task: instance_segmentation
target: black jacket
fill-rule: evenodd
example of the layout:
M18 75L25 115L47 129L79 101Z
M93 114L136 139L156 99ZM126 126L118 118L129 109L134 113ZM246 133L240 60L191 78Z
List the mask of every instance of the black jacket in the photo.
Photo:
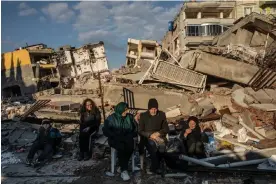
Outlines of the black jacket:
M37 135L36 141L38 141L42 144L50 144L54 147L58 146L61 142L62 138L60 131L58 129L51 127L46 130L45 128L41 127L40 126L38 137Z
M99 110L97 108L95 113L93 113L85 112L81 113L80 120L81 124L80 125L80 131L81 131L86 128L89 127L90 127L89 133L90 131L91 133L99 130L99 127L101 123L101 114Z
M168 123L167 122L165 113L159 110L155 116L151 116L148 110L147 112L141 113L139 122L139 126L138 131L139 135L144 137L149 138L151 134L155 132L159 132L161 136L160 137L164 139L166 139L166 135L169 131Z
M186 137L184 135L185 131L190 128L189 127L189 126L187 122L183 122L183 128L180 134L180 137L183 141L185 146L189 148L192 143L199 142L208 142L208 138L206 134L203 132L201 132L201 130L198 124L197 123L195 129L193 129L191 133Z

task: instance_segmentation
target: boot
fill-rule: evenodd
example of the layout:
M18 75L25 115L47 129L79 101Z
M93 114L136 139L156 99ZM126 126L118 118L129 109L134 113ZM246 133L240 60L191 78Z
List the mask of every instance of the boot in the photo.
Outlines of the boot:
M78 157L78 161L82 161L84 158L84 153L82 152L80 152Z
M33 161L32 159L27 158L26 161L26 165L32 165Z
M86 161L90 159L89 153L88 152L84 152L84 161Z

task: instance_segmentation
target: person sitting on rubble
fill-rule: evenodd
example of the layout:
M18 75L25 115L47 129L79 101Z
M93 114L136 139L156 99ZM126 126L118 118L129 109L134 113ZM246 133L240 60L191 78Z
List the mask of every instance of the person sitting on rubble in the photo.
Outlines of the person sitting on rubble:
M206 143L208 142L208 138L206 134L202 131L199 125L199 119L193 116L190 116L187 121L183 123L183 128L181 133L180 134L180 139L182 139L188 156L199 158L205 158L206 156L204 148L204 142Z
M134 150L134 139L137 135L137 131L135 119L132 114L129 113L128 104L123 102L119 102L115 107L115 112L109 116L107 118L104 123L103 132L106 137L108 137L108 143L110 147L114 148L117 152L121 174L121 178L125 181L129 180L131 178L130 177L127 170L128 168L128 163L131 156Z
M57 150L57 146L59 146L61 142L62 138L60 131L52 126L52 122L48 119L44 119L42 122L41 126L39 129L39 133L30 150L27 157L26 162L27 165L31 165L33 162L34 155L40 150L44 151L38 156L38 157L33 164L37 165L44 162L51 155L55 154Z
M160 168L160 158L161 154L165 152L166 144L167 141L166 136L169 131L168 123L167 122L165 113L159 110L158 109L158 104L157 99L153 98L149 100L148 105L148 110L140 115L138 132L140 136L139 148L139 152L141 160L143 160L144 150L145 146L150 155L151 163L151 172L159 174L162 172ZM145 168L141 168L142 170ZM141 165L143 165L142 162Z
M85 99L83 102L80 112L80 123L79 146L80 150L79 154L78 161L84 160L85 161L89 160L92 156L92 149L93 145L91 145L93 136L95 137L95 136L99 130L100 125L101 121L101 114L94 101L90 99Z

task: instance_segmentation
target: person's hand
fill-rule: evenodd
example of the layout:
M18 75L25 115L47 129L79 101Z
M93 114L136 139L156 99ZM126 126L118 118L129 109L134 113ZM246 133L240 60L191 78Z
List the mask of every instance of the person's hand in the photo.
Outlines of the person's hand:
M185 133L184 134L185 138L186 137L193 131L190 129L186 129Z
M140 118L140 113L137 113L135 117L136 122L138 123Z
M86 127L88 128L83 129L83 132L88 132L90 129L90 127Z
M150 138L154 139L154 140L160 136L160 133L158 132L154 132L156 133L151 134Z

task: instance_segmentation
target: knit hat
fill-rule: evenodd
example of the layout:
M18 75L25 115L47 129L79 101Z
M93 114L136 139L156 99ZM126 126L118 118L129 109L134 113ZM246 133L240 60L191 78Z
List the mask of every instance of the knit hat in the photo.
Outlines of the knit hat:
M156 99L154 98L153 98L149 100L148 105L148 109L154 108L158 109L158 103Z
M48 124L50 125L52 122L50 119L45 118L43 119L41 124L43 125Z

